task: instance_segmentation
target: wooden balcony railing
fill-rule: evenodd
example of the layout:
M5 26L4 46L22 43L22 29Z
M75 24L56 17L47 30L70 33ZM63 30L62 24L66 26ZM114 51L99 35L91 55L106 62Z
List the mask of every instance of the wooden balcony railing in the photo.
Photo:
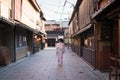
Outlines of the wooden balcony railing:
M94 5L95 10L94 8L95 13L91 16L92 19L102 12L102 11L112 4L112 3L116 1L114 0L108 0L108 1L104 3L105 4L101 6L102 2L101 1L101 5L100 2L94 2L94 3L95 7Z

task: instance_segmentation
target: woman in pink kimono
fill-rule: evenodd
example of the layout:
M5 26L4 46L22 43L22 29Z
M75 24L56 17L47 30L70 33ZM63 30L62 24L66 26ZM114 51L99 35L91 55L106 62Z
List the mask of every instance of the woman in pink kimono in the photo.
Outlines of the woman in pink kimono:
M63 39L60 38L58 41L58 43L56 43L56 54L58 58L58 65L61 65L62 67L63 61L63 55L65 51L64 46Z

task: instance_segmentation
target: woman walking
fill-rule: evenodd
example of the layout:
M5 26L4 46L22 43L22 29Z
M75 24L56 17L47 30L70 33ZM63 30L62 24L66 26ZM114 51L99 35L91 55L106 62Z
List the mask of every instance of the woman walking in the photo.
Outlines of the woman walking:
M64 40L60 38L58 41L58 43L56 43L56 53L58 60L58 65L62 66L63 64L63 55L65 51L65 47L63 41Z

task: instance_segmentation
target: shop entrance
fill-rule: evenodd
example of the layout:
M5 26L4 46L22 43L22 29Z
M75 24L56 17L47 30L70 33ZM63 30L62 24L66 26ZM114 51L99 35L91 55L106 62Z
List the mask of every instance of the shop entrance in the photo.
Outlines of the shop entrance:
M47 40L48 46L49 47L55 47L55 39L53 38L54 39L49 39Z

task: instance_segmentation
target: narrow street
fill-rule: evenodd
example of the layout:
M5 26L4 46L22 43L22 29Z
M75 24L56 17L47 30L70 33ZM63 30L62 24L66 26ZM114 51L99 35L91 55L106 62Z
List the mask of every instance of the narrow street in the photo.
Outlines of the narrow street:
M120 80L120 0L49 0L0 0L0 80ZM66 49L65 54L63 48L65 44ZM56 56L56 51L55 47L58 49ZM64 56L60 55L64 52ZM59 60L59 65L57 64Z
M97 71L90 68L83 60L70 50L66 48L66 53L64 55L64 61L63 66L58 66L57 61L56 55L55 52L56 52L55 48L47 48L29 57L27 57L23 59L16 61L16 62L9 65L5 67L1 67L0 70L0 80L106 80L105 77L101 76Z

